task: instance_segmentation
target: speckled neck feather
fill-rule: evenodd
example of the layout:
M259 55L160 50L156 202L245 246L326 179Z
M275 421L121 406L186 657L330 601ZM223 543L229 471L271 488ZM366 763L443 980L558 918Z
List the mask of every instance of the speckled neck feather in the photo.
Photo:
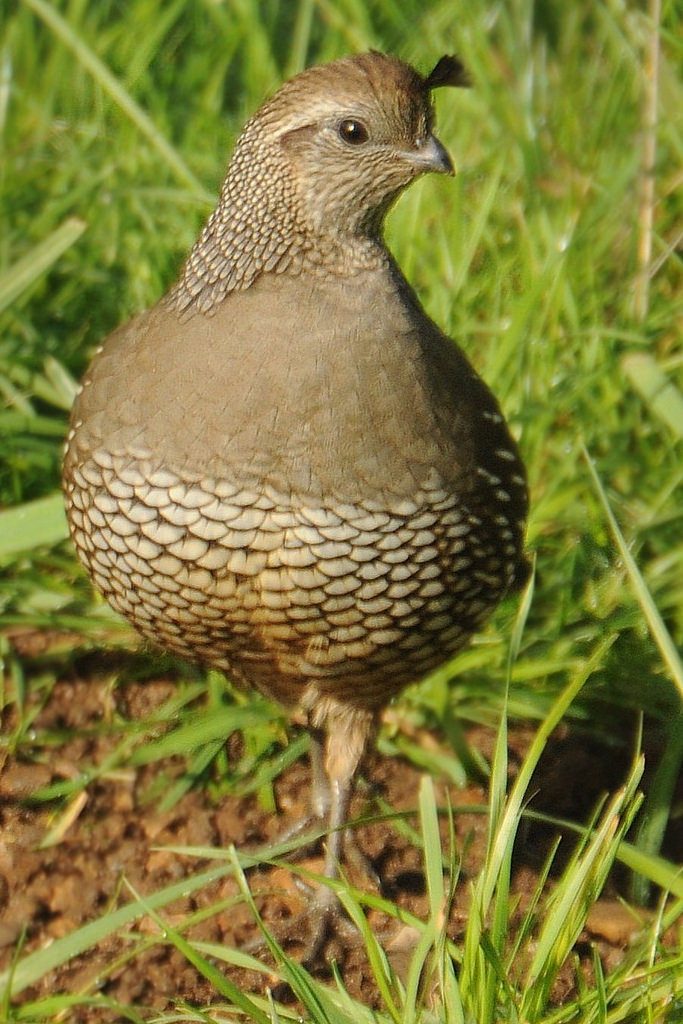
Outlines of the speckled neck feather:
M347 206L358 208L361 215L352 230L343 230L332 214L323 228L308 207L306 190L280 141L288 129L303 127L300 116L313 116L317 108L312 98L322 93L351 103L370 95L379 107L393 110L397 123L409 126L426 105L430 91L443 85L462 85L465 78L461 63L454 57L443 57L427 78L393 56L372 52L308 69L291 79L266 102L247 123L236 144L218 204L191 251L179 279L165 301L183 320L197 311L209 315L230 292L243 291L264 273L298 275L303 272L317 276L346 276L391 264L381 236L385 214L398 193L411 182L409 176L383 197L370 197L352 189Z
M220 200L188 256L178 282L170 292L166 301L180 314L211 313L230 292L247 289L263 273L299 275L302 271L319 275L350 274L382 265L390 258L380 237L381 223L367 225L367 234L351 238L311 231L281 148L261 116L257 115L248 122L237 143L221 192Z

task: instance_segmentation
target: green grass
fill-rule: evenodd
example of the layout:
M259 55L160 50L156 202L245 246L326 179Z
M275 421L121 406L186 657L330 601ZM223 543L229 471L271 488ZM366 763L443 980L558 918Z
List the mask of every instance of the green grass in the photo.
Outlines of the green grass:
M19 725L1 739L7 754L44 761L59 738L31 727L36 705L80 654L103 645L133 646L134 637L94 597L67 543L58 489L60 450L75 385L101 338L132 313L154 302L173 279L217 192L232 143L246 116L287 76L305 65L371 46L394 51L427 71L444 51L461 53L472 75L473 89L437 93L439 132L460 170L455 180L427 179L408 192L391 216L388 234L394 251L433 317L457 338L499 397L521 442L533 486L529 540L538 565L534 593L520 618L510 602L473 646L402 698L399 719L443 729L454 754L425 755L396 726L382 735L382 750L400 750L453 779L490 769L464 742L460 722L538 722L538 737L508 795L503 724L490 776L489 857L473 887L473 910L463 948L451 947L440 924L448 897L429 786L422 793L420 825L431 901L405 985L365 934L384 1008L374 1019L339 987L326 990L284 958L278 968L297 990L310 1020L622 1022L682 1021L681 954L661 945L661 934L680 914L682 895L676 867L657 853L669 819L680 815L675 786L683 758L681 643L683 639L683 369L680 235L681 211L683 15L675 0L664 0L661 19L652 265L645 316L636 303L645 59L653 27L639 5L611 0L476 2L456 5L450 0L245 0L97 1L12 0L0 24L0 650L4 662L2 705L17 704ZM108 765L89 765L63 788L42 793L65 813L98 773L184 754L188 773L169 799L207 773L215 786L269 797L272 780L303 746L285 742L284 724L263 703L182 671L176 696L151 720L117 725L119 742ZM528 779L559 712L610 748L636 746L641 712L647 732L661 736L643 783L637 756L628 779L599 811L549 899L542 893L516 933L507 908L511 844L526 803ZM571 1006L551 1010L548 988L615 856L633 870L633 896L653 899L662 911L615 972L604 977L596 960L594 981ZM34 1006L22 1003L23 977L40 978L50 965L136 919L134 908L93 923L91 932L61 939L40 957L18 954L12 1006L7 983L0 1009L11 1020L52 1021L70 1004L96 997L55 995ZM10 630L54 630L65 637L46 655L19 657L7 637ZM237 715L246 750L237 770L221 756L221 721ZM164 937L209 972L235 951L194 948L168 927ZM241 1008L253 1020L289 1020L291 1011L255 999ZM368 897L345 889L342 897L361 926ZM158 1020L221 1019L181 1009ZM218 999L233 1005L237 997L212 973ZM146 901L157 915L174 896L164 891ZM645 795L627 844L620 841L638 808L637 785ZM119 1008L123 1020L151 1019L138 1008ZM141 657L124 668L144 676L150 663ZM458 856L445 855L454 881ZM216 870L238 871L229 859Z

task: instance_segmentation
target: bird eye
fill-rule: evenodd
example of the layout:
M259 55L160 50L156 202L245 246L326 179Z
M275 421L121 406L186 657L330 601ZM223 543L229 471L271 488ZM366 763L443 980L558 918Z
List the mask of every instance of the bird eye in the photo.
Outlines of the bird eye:
M364 143L368 140L369 136L368 130L362 121L352 118L348 118L341 121L338 127L338 133L342 140L347 143L353 145L359 145Z

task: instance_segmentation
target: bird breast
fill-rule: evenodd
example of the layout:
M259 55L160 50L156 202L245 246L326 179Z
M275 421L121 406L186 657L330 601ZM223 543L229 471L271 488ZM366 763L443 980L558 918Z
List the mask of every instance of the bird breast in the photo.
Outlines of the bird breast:
M359 491L385 504L411 496L435 475L450 489L469 491L477 458L477 425L485 435L493 422L482 420L482 412L498 406L465 359L422 312L401 296L401 282L388 272L374 271L344 279L264 277L248 290L230 294L211 316L196 314L183 324L163 301L110 336L89 372L74 410L73 422L82 424L74 441L86 449L102 447L117 454L144 448L178 471L241 479L248 487L268 483L283 492L353 498Z
M372 708L443 660L475 630L512 582L519 561L526 492L522 469L495 400L454 345L423 314L403 280L389 272L361 281L268 280L224 300L211 318L199 313L183 323L164 301L112 335L96 357L75 403L65 459L65 492L72 538L97 587L144 635L170 649L225 669L288 704L307 699L300 686Z

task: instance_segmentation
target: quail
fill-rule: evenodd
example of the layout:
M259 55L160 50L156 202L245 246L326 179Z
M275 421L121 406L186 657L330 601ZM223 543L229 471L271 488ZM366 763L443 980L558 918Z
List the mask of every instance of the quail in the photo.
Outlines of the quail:
M372 51L308 69L284 84L248 121L237 141L218 202L174 285L158 304L118 329L98 349L76 397L65 452L63 481L70 531L79 556L102 595L148 639L181 656L225 671L238 684L255 687L307 721L329 787L315 802L330 818L324 873L333 877L337 868L353 779L379 711L395 694L450 658L481 625L503 596L525 579L524 530L528 499L524 466L497 402L458 347L428 317L382 240L384 215L404 188L425 172L453 173L450 157L433 132L432 89L465 83L458 58L444 56L427 77L393 56Z

